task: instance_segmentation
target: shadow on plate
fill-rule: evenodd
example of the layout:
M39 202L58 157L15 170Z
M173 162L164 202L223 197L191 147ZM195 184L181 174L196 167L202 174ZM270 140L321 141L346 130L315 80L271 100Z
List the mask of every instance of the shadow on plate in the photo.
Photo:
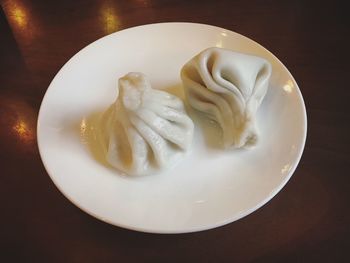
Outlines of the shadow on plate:
M199 132L203 135L206 146L209 148L217 150L222 150L223 148L222 135L222 131L218 123L210 119L203 114L197 111L190 106L185 96L183 88L181 84L170 86L163 90L166 91L182 99L185 105L186 111L189 116L194 122L196 131L195 136Z

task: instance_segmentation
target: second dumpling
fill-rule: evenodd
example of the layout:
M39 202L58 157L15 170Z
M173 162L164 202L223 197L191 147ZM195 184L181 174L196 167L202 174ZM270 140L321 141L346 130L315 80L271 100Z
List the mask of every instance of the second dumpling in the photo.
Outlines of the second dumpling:
M258 137L255 118L258 108L266 94L271 73L271 64L266 60L259 57L244 54L220 48L208 48L200 53L185 64L181 71L181 76L187 99L190 105L195 109L205 114L211 119L215 121L221 126L223 133L223 143L225 147L242 147L256 144Z

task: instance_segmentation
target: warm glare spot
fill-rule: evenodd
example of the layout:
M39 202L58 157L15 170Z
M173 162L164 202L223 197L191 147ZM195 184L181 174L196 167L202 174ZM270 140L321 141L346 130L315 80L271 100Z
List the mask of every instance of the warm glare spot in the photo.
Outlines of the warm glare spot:
M103 7L102 10L102 18L104 25L105 31L108 35L109 34L118 30L120 23L120 22L116 13L114 9L110 7Z
M20 28L25 27L27 24L27 17L25 11L21 8L17 6L15 6L12 11L12 17L13 19Z
M13 127L14 132L15 131L19 138L23 140L28 142L32 140L33 138L33 133L26 123L22 120L18 120Z
M12 1L7 1L3 8L14 35L15 38L20 50L23 54L23 58L29 57L25 53L30 45L33 39L37 37L40 31L35 15L31 10L31 5L27 1L11 0Z
M86 130L87 124L86 123L86 119L84 118L81 122L80 126L80 130L81 134L84 134Z
M18 121L14 127L15 131L21 136L26 134L27 130L27 127L25 123L26 122L20 121L19 122Z
M291 93L293 91L294 85L292 81L293 80L288 80L287 82L283 87L283 88L287 93Z
M291 168L291 165L289 164L288 164L284 165L285 166L281 169L281 173L283 174L289 172Z

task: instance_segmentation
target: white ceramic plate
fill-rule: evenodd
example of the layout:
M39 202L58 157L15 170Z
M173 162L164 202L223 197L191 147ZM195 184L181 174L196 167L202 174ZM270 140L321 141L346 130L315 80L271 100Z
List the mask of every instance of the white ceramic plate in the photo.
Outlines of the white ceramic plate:
M213 228L232 222L249 214L262 206L281 190L293 173L301 157L306 137L306 112L301 93L295 81L284 65L267 50L255 42L237 33L209 25L186 23L161 23L132 28L115 33L98 40L83 49L67 62L51 83L42 102L38 120L38 145L43 162L50 177L62 193L72 202L86 212L103 221L122 227L139 231L159 233L178 233L198 231ZM104 166L95 160L88 148L81 139L79 127L84 130L84 121L90 114L104 109L115 100L117 79L130 71L139 71L146 74L155 88L168 90L182 96L181 81L179 75L181 67L196 54L204 49L212 46L223 47L237 51L258 55L269 60L273 66L273 73L269 90L258 113L258 125L260 129L260 141L257 147L249 150L223 151L213 147L215 140L207 138L208 134L216 135L219 140L219 130L211 126L197 126L192 153L176 167L162 174L133 178L123 176L113 169Z

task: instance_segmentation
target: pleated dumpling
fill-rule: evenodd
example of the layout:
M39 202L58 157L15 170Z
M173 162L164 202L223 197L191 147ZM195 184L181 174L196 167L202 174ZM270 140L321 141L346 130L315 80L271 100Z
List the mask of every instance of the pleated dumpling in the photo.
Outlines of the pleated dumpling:
M209 48L200 53L183 66L181 72L181 76L187 99L190 105L195 109L205 114L211 119L215 121L221 126L223 133L223 145L226 147L238 147L248 146L256 144L258 138L258 134L256 126L256 113L267 91L268 86L271 73L271 66L269 62L262 58L250 55L244 54L221 48Z
M194 126L192 121L187 115L183 103L179 98L164 91L152 89L150 83L142 73L130 73L119 79L119 89L116 101L109 108L103 115L100 121L98 137L107 161L110 165L127 174L132 175L144 175L155 172L173 163L184 153L190 148L193 136L193 132Z

